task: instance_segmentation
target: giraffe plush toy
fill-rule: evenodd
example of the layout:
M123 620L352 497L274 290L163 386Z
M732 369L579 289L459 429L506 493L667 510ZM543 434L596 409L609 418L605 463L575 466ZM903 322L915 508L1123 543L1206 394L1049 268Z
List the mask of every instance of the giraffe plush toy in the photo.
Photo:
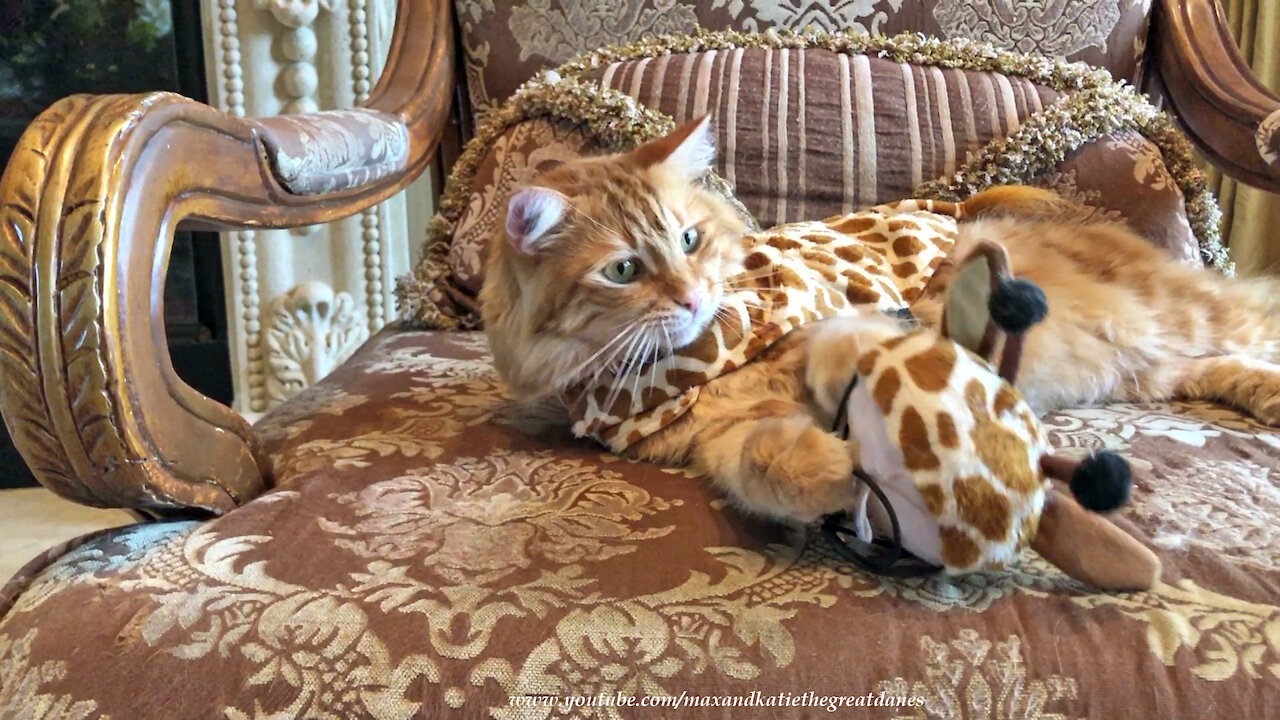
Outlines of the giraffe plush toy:
M1160 565L1153 553L1096 512L1114 510L1129 498L1129 466L1116 454L1101 451L1079 464L1053 455L1039 421L1013 386L1025 331L1046 314L1043 294L1031 282L1008 278L1005 251L990 242L977 247L962 263L948 295L941 333L922 328L889 338L860 356L842 408L850 439L859 445L858 500L850 528L828 519L827 536L873 570L888 570L896 557L873 539L895 536L886 547L903 550L949 574L998 569L1013 561L1028 545L1069 575L1103 589L1134 590L1149 588L1158 578ZM1000 330L1005 334L999 371L987 361L998 343ZM854 535L862 552L854 552L841 535ZM1057 488L1050 478L1069 482L1070 495Z

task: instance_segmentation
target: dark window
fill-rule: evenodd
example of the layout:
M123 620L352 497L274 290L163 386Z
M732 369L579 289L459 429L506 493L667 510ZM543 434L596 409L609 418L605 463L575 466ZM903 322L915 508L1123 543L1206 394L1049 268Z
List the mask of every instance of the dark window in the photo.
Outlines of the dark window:
M21 133L35 116L61 97L77 93L133 93L167 89L204 102L206 95L199 7L196 0L0 0L0 155L6 164ZM180 231L175 239L164 293L166 329L173 365L180 376L199 391L222 402L231 403L231 386L219 242L217 234ZM0 431L0 488L35 484L13 447L6 431Z

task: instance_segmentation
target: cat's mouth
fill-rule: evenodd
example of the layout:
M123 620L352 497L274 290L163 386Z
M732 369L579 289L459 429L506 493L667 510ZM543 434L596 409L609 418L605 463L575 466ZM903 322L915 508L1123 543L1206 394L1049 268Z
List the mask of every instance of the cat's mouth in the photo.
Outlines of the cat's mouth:
M672 352L682 349L695 341L702 333L705 328L705 324L700 325L693 322L688 322L684 328L678 329L672 332L671 347Z
M684 312L670 318L667 328L670 338L670 351L674 352L692 343L702 335L715 317L718 311L723 298L721 293L717 293L700 305L697 311L693 313Z

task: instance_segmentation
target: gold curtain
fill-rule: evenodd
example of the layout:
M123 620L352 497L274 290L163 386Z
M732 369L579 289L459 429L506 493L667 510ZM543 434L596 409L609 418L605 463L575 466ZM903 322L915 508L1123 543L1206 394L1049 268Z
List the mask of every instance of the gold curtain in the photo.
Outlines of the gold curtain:
M1280 275L1280 196L1258 190L1224 177L1214 170L1209 170L1210 182L1216 187L1224 218L1223 233L1240 276L1264 274ZM1272 89L1280 89L1280 0L1222 0L1232 31L1243 54L1263 84Z

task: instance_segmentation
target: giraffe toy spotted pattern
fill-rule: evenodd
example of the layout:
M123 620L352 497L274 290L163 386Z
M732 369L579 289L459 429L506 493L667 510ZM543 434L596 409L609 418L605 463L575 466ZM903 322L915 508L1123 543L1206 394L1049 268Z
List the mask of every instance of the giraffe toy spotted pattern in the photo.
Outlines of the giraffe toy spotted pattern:
M1003 568L1034 538L1050 481L1040 470L1040 457L1051 452L1044 431L1025 400L987 362L931 330L921 329L891 339L858 359L859 383L849 398L848 413L851 437L860 441L862 468L881 483L902 523L902 545L921 558L954 573ZM864 486L859 495L859 537L866 543L873 538L867 515L869 493Z
M983 339L977 355L948 336L946 315L941 333L923 328L894 338L856 360L859 382L846 405L851 430L859 441L863 475L874 476L891 497L888 503L903 520L902 547L952 573L1000 569L1029 545L1071 575L1105 588L1149 587L1159 575L1159 562L1150 551L1098 514L1088 513L1069 496L1054 490L1049 476L1106 482L1115 479L1116 462L1122 467L1127 498L1128 466L1114 456L1079 464L1054 459L1037 420L1012 384L1016 368L1022 328L1006 331L1001 372L982 356L994 350ZM618 453L675 422L698 401L701 386L746 364L788 334L808 323L864 312L903 310L922 295L934 273L953 251L965 205L927 200L906 200L816 222L793 223L743 237L744 271L730 280L717 317L694 342L662 358L638 366L609 369L564 393L577 437L590 436ZM989 292L978 305L986 306L1007 281L1007 256L998 245L960 260L959 275L984 266ZM883 532L885 507L868 502L868 488L857 488L856 534L864 543ZM948 308L962 339L974 339L972 307L961 302L974 283L955 280L948 293ZM976 337L994 337L989 311Z

